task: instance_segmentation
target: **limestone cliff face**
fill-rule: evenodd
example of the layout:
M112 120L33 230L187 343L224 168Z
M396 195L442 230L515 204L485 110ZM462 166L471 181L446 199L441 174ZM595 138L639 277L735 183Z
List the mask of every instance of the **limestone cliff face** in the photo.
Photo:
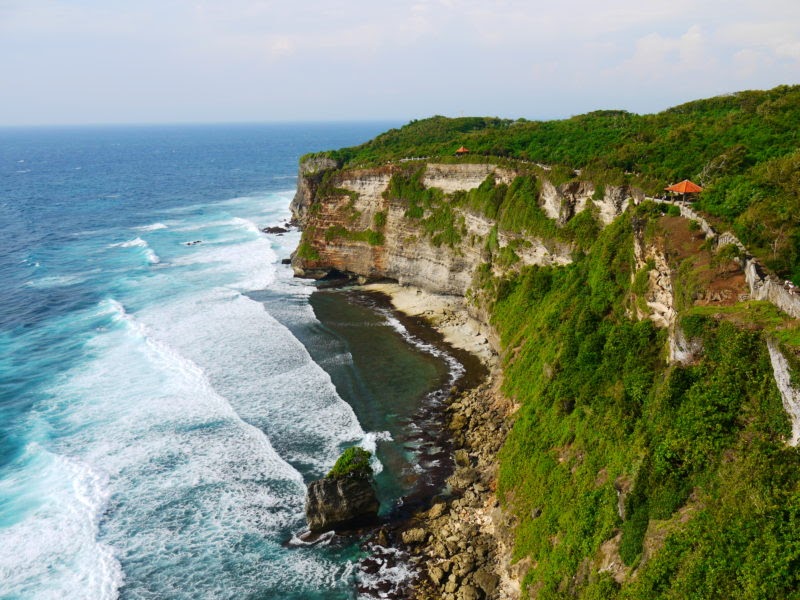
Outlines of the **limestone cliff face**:
M644 198L642 193L627 186L607 186L599 191L591 182L572 182L556 186L545 180L542 187L541 205L547 215L562 225L574 216L591 207L596 207L598 217L604 225L608 225L627 208L631 200L639 201Z
M674 326L677 313L675 309L675 302L672 278L672 271L668 263L663 247L655 243L647 243L641 227L639 223L634 222L634 248L635 268L637 272L643 269L647 269L648 282L644 298L647 308L646 312L637 306L637 318L649 318L660 327L670 328Z
M562 265L571 262L572 247L568 244L526 236L498 229L495 221L460 206L453 206L453 217L460 237L457 244L436 243L425 231L419 220L407 217L409 203L402 199L391 199L386 192L392 177L402 166L392 165L369 169L339 170L333 161L324 162L314 158L314 162L301 164L298 190L292 205L293 214L304 230L303 242L293 258L292 264L297 275L315 278L323 277L334 270L367 281L390 279L440 294L465 295L472 284L479 266L487 260L487 240L496 234L496 250L512 246L516 262L514 268L524 265ZM566 184L557 188L544 181L540 206L561 225L592 203L596 205L598 218L606 224L626 208L631 196L628 188L607 188L602 200L591 200L596 191L591 184ZM428 163L420 180L426 188L438 188L446 195L477 188L491 175L497 183L510 184L519 173L493 164L444 164ZM319 184L324 176L327 180L321 194Z
M503 169L491 164L477 164L468 163L464 164L427 164L423 182L426 187L442 189L446 193L477 188L490 174L495 176L496 180L509 185L516 175L514 171Z
M634 246L635 272L646 270L647 284L643 297L636 303L635 310L637 319L650 319L656 326L668 329L668 358L670 363L686 365L694 363L701 355L703 350L700 340L688 338L678 324L673 281L673 273L667 259L665 248L657 240L646 241L641 223L634 219Z
M337 168L338 164L333 159L322 157L314 157L306 159L302 162L299 169L298 184L297 190L292 203L292 211L295 219L301 221L307 216L307 212L315 195L317 186L322 175L327 171Z

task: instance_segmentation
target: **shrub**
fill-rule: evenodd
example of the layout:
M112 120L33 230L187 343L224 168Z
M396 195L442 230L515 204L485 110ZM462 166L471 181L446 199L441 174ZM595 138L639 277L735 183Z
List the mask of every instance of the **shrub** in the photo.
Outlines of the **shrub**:
M317 250L311 246L311 245L307 240L303 240L298 247L296 253L297 257L301 259L313 261L321 259Z
M358 446L354 446L346 449L340 456L331 470L326 477L330 479L339 479L347 477L367 477L372 476L373 470L370 464L372 453Z

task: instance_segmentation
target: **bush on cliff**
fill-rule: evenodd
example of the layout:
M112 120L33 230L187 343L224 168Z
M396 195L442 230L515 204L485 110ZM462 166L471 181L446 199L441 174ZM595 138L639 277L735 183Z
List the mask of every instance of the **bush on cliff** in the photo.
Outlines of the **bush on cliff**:
M339 457L331 470L325 477L329 479L341 479L347 477L370 477L374 473L370 463L372 453L358 446L354 446L346 449Z
M438 162L463 162L520 160L550 165L549 177L554 183L573 178L573 169L582 169L581 178L593 181L596 185L634 183L650 194L662 194L664 185L691 177L707 188L697 204L704 211L724 220L763 262L783 276L795 278L800 285L800 224L797 220L800 155L797 150L797 124L800 120L800 86L781 86L765 91L747 91L691 102L655 114L639 115L617 110L603 110L554 121L515 121L474 117L451 119L439 116L412 122L401 128L391 130L362 145L326 153L346 166L380 164L410 157L435 157ZM409 197L409 216L422 217L422 203ZM470 157L456 159L452 153L462 144L471 150ZM487 212L491 212L493 198L481 198Z
M774 382L762 332L751 322L738 323L700 315L691 317L686 334L702 340L703 355L691 366L669 365L664 359L665 333L648 321L635 322L628 314L633 267L631 215L623 216L603 231L591 248L568 267L531 267L499 284L493 318L506 350L503 390L520 404L515 424L501 452L498 493L517 519L515 557L531 559L525 585L540 598L790 598L800 583L800 570L796 569L800 537L795 526L800 516L800 452L784 445L789 426ZM621 584L598 572L605 559L629 574Z

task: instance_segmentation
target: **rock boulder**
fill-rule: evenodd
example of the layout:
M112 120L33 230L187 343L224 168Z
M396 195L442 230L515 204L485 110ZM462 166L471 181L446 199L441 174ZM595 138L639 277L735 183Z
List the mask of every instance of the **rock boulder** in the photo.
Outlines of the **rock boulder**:
M308 486L305 511L309 529L316 533L338 528L346 528L371 522L377 517L379 502L372 484L372 469L369 464L370 453L358 447L346 449L328 475L323 479L311 482Z

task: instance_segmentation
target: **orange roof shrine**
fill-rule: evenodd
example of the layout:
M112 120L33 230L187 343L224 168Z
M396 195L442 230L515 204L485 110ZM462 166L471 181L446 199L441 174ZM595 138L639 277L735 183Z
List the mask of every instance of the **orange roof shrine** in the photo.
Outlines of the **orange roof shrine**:
M469 151L466 147L462 146L460 148L456 150L455 154L458 155L468 154L470 152Z
M681 182L665 188L665 191L670 191L684 194L691 193L698 193L704 190L702 187L695 184L687 179L682 181Z

